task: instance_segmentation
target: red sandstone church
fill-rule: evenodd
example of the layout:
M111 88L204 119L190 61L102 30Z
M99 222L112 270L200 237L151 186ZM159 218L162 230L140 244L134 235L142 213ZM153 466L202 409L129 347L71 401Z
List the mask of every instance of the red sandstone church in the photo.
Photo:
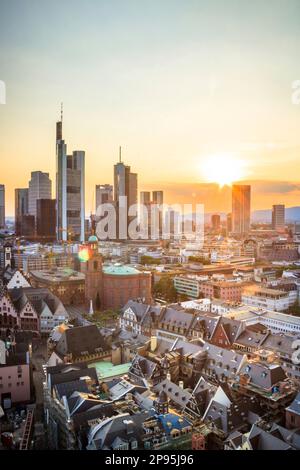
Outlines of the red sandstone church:
M143 272L129 266L117 263L108 266L102 265L102 258L98 250L98 238L94 235L88 239L88 251L89 253L88 260L81 263L81 269L85 274L85 296L87 302L93 301L94 308L103 310L111 308L116 309L123 307L130 299L142 298L145 302L151 302L151 274L147 272Z

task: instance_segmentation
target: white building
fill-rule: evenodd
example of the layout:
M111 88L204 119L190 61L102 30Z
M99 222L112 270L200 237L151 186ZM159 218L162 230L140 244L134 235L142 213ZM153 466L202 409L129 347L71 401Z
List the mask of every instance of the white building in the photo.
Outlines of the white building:
M246 326L251 325L256 323L260 323L264 325L269 328L273 332L291 333L300 334L300 317L294 316L279 312L263 309L252 307L242 306L237 309L233 309L228 312L225 316L232 319L244 322Z
M290 307L289 293L279 290L272 289L266 288L259 286L249 286L244 289L242 295L242 301L244 304L257 307L281 312L286 310Z

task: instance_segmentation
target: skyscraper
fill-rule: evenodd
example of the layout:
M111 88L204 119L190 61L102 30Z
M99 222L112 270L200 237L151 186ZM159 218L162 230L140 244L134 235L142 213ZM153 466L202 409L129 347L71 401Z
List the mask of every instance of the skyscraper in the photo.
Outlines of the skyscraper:
M130 166L124 164L121 160L121 149L120 147L119 162L114 165L114 198L117 215L117 222L116 233L118 239L123 239L128 237L128 228L130 221L133 218L128 216L128 210L133 204L137 204L137 173L131 173Z
M37 236L41 238L45 241L54 241L56 237L56 201L53 199L39 199L37 202L37 211L36 228Z
M146 205L151 203L151 192L147 191L141 191L140 194L140 203Z
M57 212L56 219L57 239L60 241L66 241L70 239L77 241L84 241L85 237L85 151L74 151L72 155L67 155L67 146L62 137L62 117L61 121L57 122L56 127L56 190Z
M162 205L164 201L163 198L163 191L153 191L152 194L152 199L153 203Z
M250 215L251 193L251 185L240 185L236 184L232 186L232 229L234 234L240 235L244 235L248 233L250 228Z
M163 227L163 204L164 202L163 191L153 191L152 194L152 199L153 203L155 206L154 213L155 211L155 218L159 219L158 220L158 239L162 237ZM154 222L154 226L157 223L157 222Z
M221 221L220 216L219 214L213 214L211 217L211 224L212 228L214 231L218 231L220 229L220 225Z
M285 226L285 205L280 204L282 205L273 205L272 208L272 228L275 230L284 230Z
M49 173L44 173L40 171L36 171L31 173L31 180L29 181L28 202L28 214L33 215L36 220L37 210L37 200L42 199L51 199L52 195L52 183L49 177Z
M105 184L103 185L96 185L96 211L97 213L97 208L102 204L108 203L112 203L113 201L113 186L109 184Z
M23 225L22 218L26 215L28 215L28 205L29 189L27 188L19 188L15 189L15 232L17 236L19 236L23 235L21 228Z
M5 185L1 184L0 187L0 229L5 228Z

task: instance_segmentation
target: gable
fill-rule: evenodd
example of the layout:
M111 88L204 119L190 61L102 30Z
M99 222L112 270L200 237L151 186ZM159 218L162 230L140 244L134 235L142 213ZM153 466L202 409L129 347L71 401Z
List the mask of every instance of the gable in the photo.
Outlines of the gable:
M20 287L26 288L31 287L31 286L24 276L22 274L20 271L16 271L10 280L7 285L8 290L10 290L16 288L22 288Z

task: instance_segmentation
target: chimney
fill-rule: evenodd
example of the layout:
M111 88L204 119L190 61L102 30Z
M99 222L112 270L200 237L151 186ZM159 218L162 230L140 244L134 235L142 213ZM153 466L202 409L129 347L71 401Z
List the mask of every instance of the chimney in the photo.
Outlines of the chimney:
M179 381L179 386L183 391L184 389L184 382L183 381Z
M167 376L167 380L171 381L171 375L168 371Z

